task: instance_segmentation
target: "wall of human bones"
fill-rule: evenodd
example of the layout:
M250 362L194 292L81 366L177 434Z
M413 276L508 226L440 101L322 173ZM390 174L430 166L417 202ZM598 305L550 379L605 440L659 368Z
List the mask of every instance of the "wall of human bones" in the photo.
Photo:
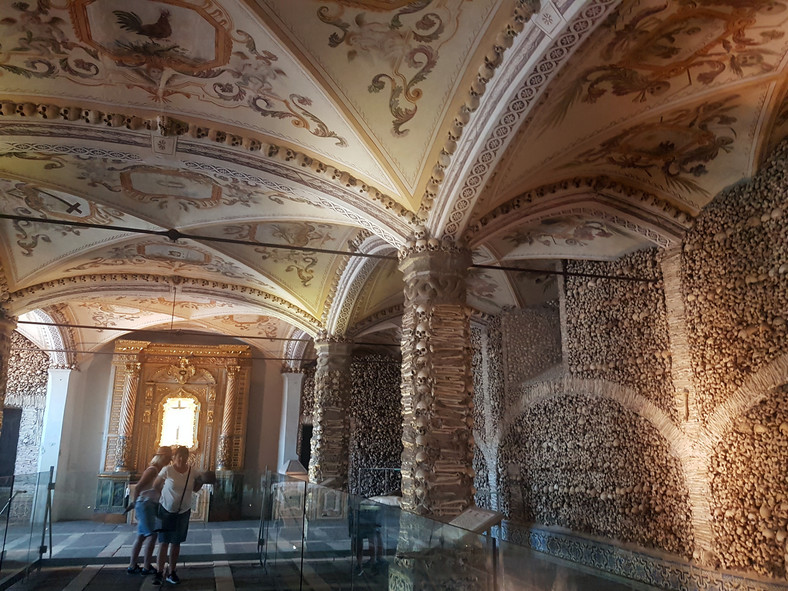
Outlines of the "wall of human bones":
M653 283L573 278L564 281L563 364L553 367L528 346L529 332L518 328L504 314L476 327L472 333L474 350L477 489L497 479L499 506L511 520L559 526L671 552L706 564L783 578L788 560L788 396L788 188L786 182L788 147L782 146L754 179L723 192L701 213L678 251L667 253L655 249L634 253L614 262L568 262L568 270L651 278ZM551 344L561 333L554 323L540 327ZM503 358L499 377L486 359ZM506 352L519 349L517 358Z
M21 409L21 420L15 467L15 474L32 474L38 471L38 458L43 429L44 414L46 402L46 392L50 362L48 355L19 333L14 331L11 338L11 352L9 359L7 388L4 407Z
M350 410L351 420L349 491L366 497L387 494L399 489L400 477L398 472L386 468L399 468L402 451L402 425L400 387L400 366L398 360L384 355L365 355L354 358L351 364L352 385Z
M684 241L681 276L686 308L687 335L699 417L707 431L712 518L717 554L723 567L749 569L765 575L782 576L786 575L788 508L788 412L786 393L788 389L788 183L788 145L782 144L752 182L735 186L717 198L705 209Z

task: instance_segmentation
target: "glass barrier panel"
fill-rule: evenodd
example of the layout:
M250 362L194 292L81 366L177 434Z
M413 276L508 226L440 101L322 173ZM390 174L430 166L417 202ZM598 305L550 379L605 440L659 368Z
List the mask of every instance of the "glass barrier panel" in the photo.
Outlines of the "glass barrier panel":
M96 472L70 472L59 477L55 487L53 505L53 535L52 558L76 562L97 559L101 562L121 562L130 558L132 547L138 537L138 519L130 500L134 492L138 475L120 474L100 474ZM259 552L263 481L259 472L228 472L217 472L215 482L201 487L197 492L186 491L184 507L191 503L191 512L187 537L181 545L181 556L185 559L207 559L212 556L227 555L244 559L254 559ZM142 554L137 562L142 566Z
M38 549L43 523L43 513L40 509L44 506L49 473L26 474L0 479L0 492L3 512L0 516L2 527L3 557L0 566L0 581L24 568L29 567L38 559Z
M300 582L305 521L304 516L307 491L307 482L278 474L271 475L270 510L270 518L266 523L266 550L267 564L276 570L284 588L298 587Z
M14 496L14 476L0 477L0 530L2 531L0 541L0 581L10 574L19 569L21 565L18 559L18 553L14 551L19 535L17 520L11 518L15 508L12 504Z
M403 512L400 516L399 540L395 559L389 566L389 580L396 589L405 586L427 589L445 589L494 590L493 548L491 538L413 514Z
M331 588L350 589L353 564L351 551L353 535L351 531L352 517L353 497L345 492L313 484L309 484L307 499L304 556L302 568L305 588L316 588L324 584Z

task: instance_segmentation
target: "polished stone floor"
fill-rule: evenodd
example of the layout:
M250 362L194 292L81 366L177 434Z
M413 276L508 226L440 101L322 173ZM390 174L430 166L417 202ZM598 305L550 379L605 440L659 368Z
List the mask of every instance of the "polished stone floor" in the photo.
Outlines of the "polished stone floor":
M267 552L259 553L258 538L259 528L256 520L191 524L187 541L183 546L178 573L182 581L178 587L188 591L206 590L229 591L252 589L279 591L291 589L314 590L364 590L389 588L388 570L394 562L396 538L384 541L385 562L375 568L366 567L361 574L355 573L346 523L332 527L311 528L307 533L308 543L302 547L300 541L301 531L297 528L273 528L266 531ZM155 589L152 578L127 574L125 569L134 535L132 526L85 522L54 523L52 535L52 559L46 554L43 568L9 587L15 591L68 591L97 590L130 591ZM655 588L636 583L606 578L603 574L540 554L523 549L522 561L516 570L517 574L507 573L497 583L497 589L539 591L621 591L629 589L648 590ZM440 588L445 586L426 582L421 589ZM174 587L166 582L162 588Z

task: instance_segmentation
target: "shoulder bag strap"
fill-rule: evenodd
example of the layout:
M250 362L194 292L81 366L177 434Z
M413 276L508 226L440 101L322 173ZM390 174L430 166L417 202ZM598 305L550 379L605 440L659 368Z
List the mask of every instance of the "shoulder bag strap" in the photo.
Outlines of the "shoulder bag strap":
M185 483L183 492L181 498L179 502L178 510L175 512L180 513L181 508L186 489L188 488L189 479L190 475L191 467L189 467L189 470L187 474L187 478Z

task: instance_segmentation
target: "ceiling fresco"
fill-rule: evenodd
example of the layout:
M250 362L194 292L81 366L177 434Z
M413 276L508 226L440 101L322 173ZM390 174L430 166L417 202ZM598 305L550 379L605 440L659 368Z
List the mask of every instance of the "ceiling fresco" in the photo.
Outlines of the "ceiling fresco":
M415 0L43 0L0 3L0 302L7 312L72 324L74 348L93 351L130 329L196 331L242 338L264 355L279 359L292 349L291 335L310 338L328 329L396 346L404 294L396 254L418 232L464 244L473 250L473 264L528 268L533 272L474 268L468 274L468 304L479 313L550 302L558 296L554 272L567 259L611 260L638 249L674 247L698 214L719 191L752 175L769 152L788 135L788 0Z
M73 0L67 8L58 3L8 3L1 9L0 30L4 39L15 40L0 68L7 91L14 94L47 95L57 88L57 103L79 104L90 101L119 103L131 109L154 110L156 114L172 113L197 119L218 120L235 127L250 129L304 147L326 159L351 167L388 191L395 191L387 173L379 166L365 142L339 110L276 39L260 26L241 3L195 2L172 0L136 2L132 6L124 0Z
M615 259L639 247L642 238L603 220L590 219L581 215L566 215L564 216L552 216L530 223L524 224L490 241L489 246L498 253L501 260L540 259L582 259L591 257L597 260L604 259Z
M767 151L785 136L784 116L779 116L785 95L785 71L788 46L788 3L777 1L626 1L594 31L593 40L571 57L535 107L523 118L510 147L468 219L478 219L509 198L537 187L581 174L605 175L652 192L688 213L695 214L720 190L752 174ZM775 133L762 127L767 120Z
M463 70L497 3L493 0L467 2L463 0L419 0L399 7L386 4L379 6L338 0L329 2L276 0L255 0L263 14L283 28L296 46L308 55L310 61L345 100L348 107L367 127L377 147L409 190L413 190L425 163L425 157Z

